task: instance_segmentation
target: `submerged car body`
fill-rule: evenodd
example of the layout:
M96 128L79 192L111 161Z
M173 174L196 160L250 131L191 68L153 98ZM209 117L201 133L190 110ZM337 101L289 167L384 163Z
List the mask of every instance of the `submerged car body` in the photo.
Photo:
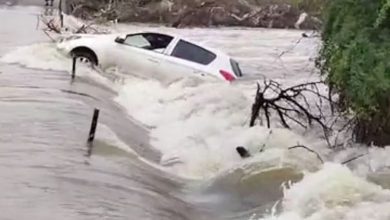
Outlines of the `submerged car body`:
M73 35L67 38L62 39L58 44L58 48L73 56L77 57L84 58L89 62L102 67L117 66L130 71L145 74L195 74L205 76L212 76L229 81L233 81L242 75L239 65L236 61L224 53L194 43L179 37L161 33L149 32L141 32L121 36L115 35Z

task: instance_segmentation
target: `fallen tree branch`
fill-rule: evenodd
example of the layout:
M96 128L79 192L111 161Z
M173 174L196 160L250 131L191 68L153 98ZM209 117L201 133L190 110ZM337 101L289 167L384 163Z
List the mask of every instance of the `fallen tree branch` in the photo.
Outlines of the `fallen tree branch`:
M42 29L45 31L50 32L54 32L58 34L61 34L61 28L56 26L55 21L55 19L53 18L49 20L47 20L45 16L41 15L38 17L37 27L39 27L40 21L46 26Z
M271 117L272 113L276 113L283 127L290 129L291 127L290 123L296 124L305 129L312 125L314 122L321 126L325 134L331 129L325 124L325 116L322 111L323 109L324 101L331 102L333 101L328 99L328 97L323 95L318 88L318 85L323 84L323 82L313 82L303 83L283 89L280 84L272 80L263 80L263 87L258 82L256 93L255 100L252 106L251 118L249 124L251 128L256 124L256 120L259 119L261 120L263 115L266 121L267 127L271 128ZM306 95L312 95L317 99L318 103L310 103Z
M52 18L49 21L46 16L41 15L37 15L37 29L38 29L41 22L44 26L41 30L55 43L55 39L49 34L52 32L59 35L63 34L61 27L61 24L57 23L59 22L63 22ZM93 27L93 23L89 24L83 24L79 27L70 28L65 26L64 30L68 33L70 32L74 34L89 34L87 33L98 34L105 33L104 31L100 31L97 29Z
M81 33L86 33L86 31L85 31L87 27L87 26L83 24L80 28L75 31L75 33L78 33L76 34Z
M48 32L44 30L42 31L44 32L46 36L48 36L49 39L53 42L57 41L52 37L51 37L49 33L48 35Z
M290 150L294 150L292 149L302 148L308 150L310 152L314 153L321 162L323 165L324 161L319 154L315 151L303 145L296 145L298 146L294 146L287 149Z
M367 155L367 153L363 154L362 154L354 157L348 160L341 163L342 164L344 165L351 162L356 160L362 157Z

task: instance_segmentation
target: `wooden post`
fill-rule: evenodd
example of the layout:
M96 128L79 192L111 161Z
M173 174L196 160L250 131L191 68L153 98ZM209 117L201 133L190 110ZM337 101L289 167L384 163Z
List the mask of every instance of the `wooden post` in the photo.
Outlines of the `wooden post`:
M100 110L95 108L91 124L91 126L88 138L88 143L90 143L94 141L96 129L98 122L99 114Z
M75 78L76 68L77 57L75 56L73 57L72 70L72 79L74 79Z
M60 20L61 28L63 28L64 24L63 18L64 19L63 15L62 4L62 0L59 0L59 6L58 4L59 10L59 14Z

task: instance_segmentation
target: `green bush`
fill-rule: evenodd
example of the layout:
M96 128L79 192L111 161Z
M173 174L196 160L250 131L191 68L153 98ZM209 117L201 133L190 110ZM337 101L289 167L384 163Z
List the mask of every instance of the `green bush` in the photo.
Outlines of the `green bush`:
M389 131L390 127L390 118L388 113L390 110L390 20L389 18L390 0L332 0L327 3L324 15L323 44L318 62L323 74L326 74L329 85L341 95L341 106L353 110L359 121L366 124L367 129L374 129L368 124L374 124L381 131ZM363 138L366 143L372 138ZM382 122L378 122L379 117Z

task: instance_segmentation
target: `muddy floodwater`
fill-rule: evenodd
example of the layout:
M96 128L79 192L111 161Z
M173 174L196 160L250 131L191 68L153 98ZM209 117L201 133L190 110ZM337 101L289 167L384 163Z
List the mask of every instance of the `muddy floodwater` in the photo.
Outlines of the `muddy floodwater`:
M223 82L200 82L189 77L167 84L159 81L158 77L142 78L110 69L104 72L81 68L73 81L70 74L71 59L59 52L37 25L37 16L45 12L40 1L1 1L0 14L0 180L0 219L11 220L47 219L66 220L108 219L197 220L225 219L238 220L255 219L306 220L390 220L390 171L389 148L369 148L356 145L352 148L337 151L329 150L318 129L306 131L275 128L270 130L261 125L249 129L249 116L257 81L266 77L287 85L320 79L312 64L321 42L318 38L301 38L302 31L235 28L185 29L172 29L153 25L121 24L106 27L113 32L130 32L141 29L176 33L198 42L226 51L240 62L244 73L244 78L231 84ZM93 111L100 108L100 118L91 156L86 155L90 146L86 143ZM323 165L315 155L303 150L291 151L287 148L300 143L317 150L325 161ZM246 146L254 157L243 160L235 151L236 146ZM360 153L368 154L344 166L339 163Z

